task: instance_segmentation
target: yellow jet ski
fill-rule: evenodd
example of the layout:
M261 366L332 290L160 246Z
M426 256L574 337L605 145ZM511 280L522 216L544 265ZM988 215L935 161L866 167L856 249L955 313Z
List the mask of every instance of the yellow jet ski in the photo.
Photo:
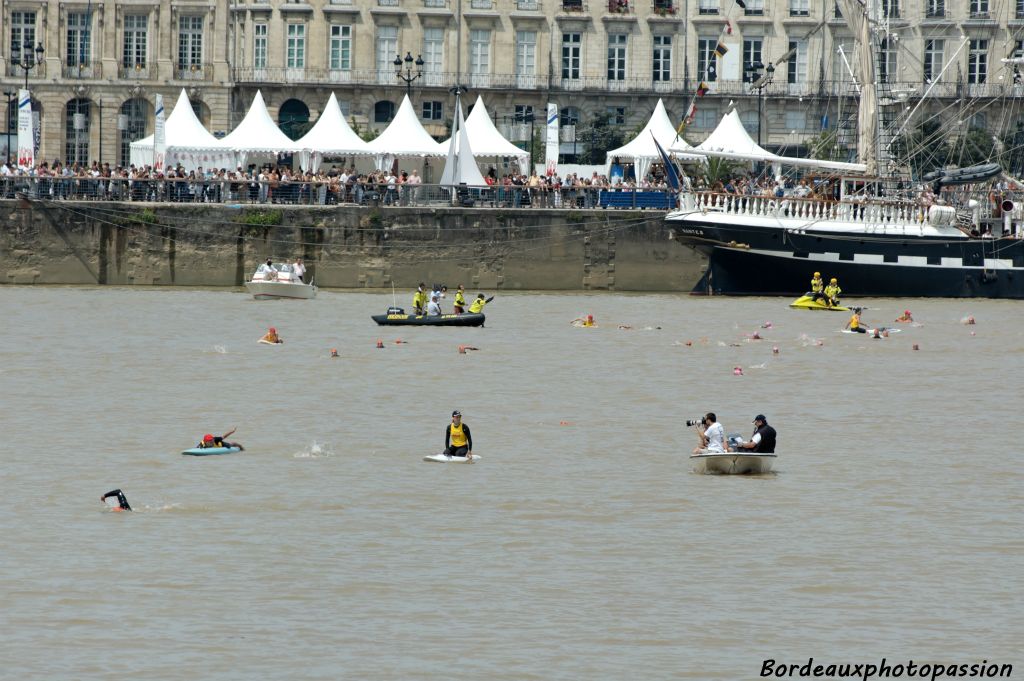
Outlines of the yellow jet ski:
M805 294L792 302L789 306L793 308L815 310L842 311L849 311L849 308L841 305L830 305L823 299L816 300L812 294Z

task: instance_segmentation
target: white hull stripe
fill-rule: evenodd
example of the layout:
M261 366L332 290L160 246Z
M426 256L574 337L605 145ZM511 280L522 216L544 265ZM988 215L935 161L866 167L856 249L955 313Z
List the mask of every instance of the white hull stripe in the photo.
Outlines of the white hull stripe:
M756 249L743 249L743 252L773 258L779 258L815 262L829 262L868 265L886 267L904 267L951 268L980 271L989 270L1024 271L1023 267L1014 267L1010 259L985 259L982 265L964 265L962 259L945 257L941 258L941 265L927 264L927 258L919 256L899 256L898 262L885 262L882 255L874 254L855 254L852 261L840 259L838 253L810 253L805 257L798 257L790 252ZM736 249L720 248L716 250L731 251Z

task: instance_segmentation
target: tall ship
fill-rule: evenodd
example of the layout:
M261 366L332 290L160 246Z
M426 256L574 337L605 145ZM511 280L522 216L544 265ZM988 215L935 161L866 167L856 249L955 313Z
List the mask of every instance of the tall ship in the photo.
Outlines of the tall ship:
M671 151L775 167L777 187L761 185L696 187L683 176L678 208L665 217L672 238L708 256L707 268L693 293L736 295L791 295L805 292L813 272L837 279L846 295L935 297L1024 298L1024 194L1023 187L993 162L962 168L942 168L913 177L900 154L899 134L906 130L917 109L894 97L876 82L875 54L884 26L872 1L837 0L859 43L849 63L859 94L857 163L778 156L761 148L746 134L735 111L729 113L708 140L695 148L678 141ZM799 185L783 190L781 167L799 167L807 173ZM1003 59L1016 75L1023 59Z

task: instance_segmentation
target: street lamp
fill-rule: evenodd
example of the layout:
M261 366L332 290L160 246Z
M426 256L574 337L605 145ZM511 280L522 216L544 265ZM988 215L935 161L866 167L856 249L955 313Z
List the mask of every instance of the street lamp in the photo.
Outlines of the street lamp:
M758 113L757 142L760 147L762 143L762 119L763 97L765 88L773 82L773 76L775 69L774 65L770 63L766 66L759 61L748 65L745 70L755 79L751 85L751 89L757 91L758 101Z
M396 69L396 77L407 84L407 95L411 98L411 83L422 76L422 68L425 62L420 55L414 60L409 51L404 59L398 54L393 63ZM413 76L413 64L415 64L417 73ZM403 60L405 65L405 74L402 73Z
M18 61L14 63L23 70L25 75L25 89L28 90L28 79L29 73L34 67L43 63L43 59L44 49L41 43L37 44L33 50L32 40L24 40L23 47Z
M10 148L11 144L11 129L12 115L11 117L12 102L16 100L17 96L17 91L4 91L3 93L7 100L6 121L6 128L5 132L7 149L6 152L6 162L8 166L10 166L11 156Z

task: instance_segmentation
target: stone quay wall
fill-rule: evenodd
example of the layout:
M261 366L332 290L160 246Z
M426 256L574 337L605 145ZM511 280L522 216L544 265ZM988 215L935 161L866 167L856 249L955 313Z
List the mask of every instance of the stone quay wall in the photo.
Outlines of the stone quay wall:
M13 199L0 201L0 283L9 284L240 286L266 258L290 262L301 256L308 267L307 280L330 288L411 288L419 282L464 285L470 290L560 290L691 291L707 264L703 257L669 239L663 212L631 210L577 210L368 207L231 206L208 204L152 204L96 202L43 202Z

